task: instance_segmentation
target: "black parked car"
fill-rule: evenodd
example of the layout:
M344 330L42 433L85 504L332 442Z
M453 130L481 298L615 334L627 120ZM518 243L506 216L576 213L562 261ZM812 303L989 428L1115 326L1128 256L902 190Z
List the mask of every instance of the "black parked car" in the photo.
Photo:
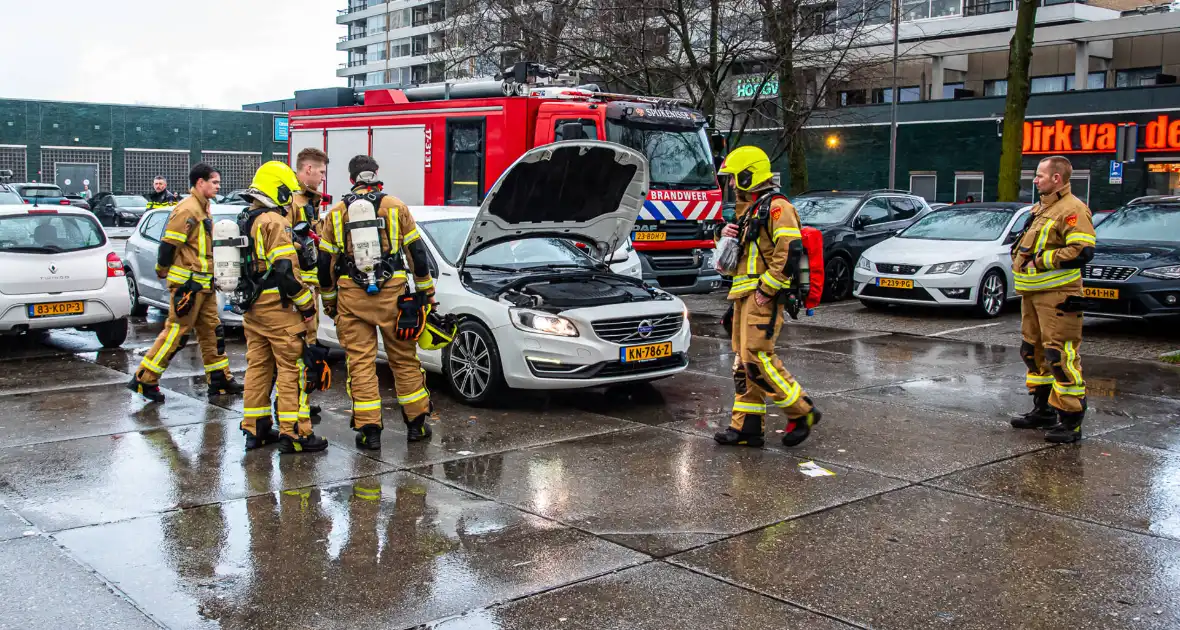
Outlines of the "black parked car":
M1180 317L1180 196L1154 196L1140 198L1117 210L1096 227L1097 243L1094 259L1083 269L1083 281L1086 298L1086 314L1099 317L1138 319Z
M91 209L102 225L109 227L131 227L137 225L139 220L146 210L147 199L140 195L104 192L100 192L91 199Z
M824 237L825 279L824 300L833 301L848 298L852 290L852 269L865 250L908 227L918 218L931 211L924 199L906 191L883 189L870 191L811 191L792 197L791 202L796 207L803 225L819 229Z

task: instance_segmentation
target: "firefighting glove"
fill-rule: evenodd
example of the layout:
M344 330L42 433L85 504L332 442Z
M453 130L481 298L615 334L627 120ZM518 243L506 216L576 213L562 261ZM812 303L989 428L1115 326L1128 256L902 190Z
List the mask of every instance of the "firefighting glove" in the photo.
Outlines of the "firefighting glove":
M338 308L336 302L324 302L323 305L324 312L327 317L332 320L335 321L338 315Z
M425 324L428 306L428 299L420 293L410 293L398 297L398 316L395 326L395 336L400 340L404 341L417 340L420 335Z
M304 349L303 356L306 372L306 386L308 391L327 391L331 386L331 371L327 361L329 349L318 344L307 344Z
M1066 298L1062 303L1058 304L1055 308L1060 311L1067 313L1076 313L1085 311L1086 300L1080 296L1072 295Z
M201 285L190 279L176 289L173 294L173 307L177 317L182 318L186 317L192 310L195 304L197 294L201 289Z

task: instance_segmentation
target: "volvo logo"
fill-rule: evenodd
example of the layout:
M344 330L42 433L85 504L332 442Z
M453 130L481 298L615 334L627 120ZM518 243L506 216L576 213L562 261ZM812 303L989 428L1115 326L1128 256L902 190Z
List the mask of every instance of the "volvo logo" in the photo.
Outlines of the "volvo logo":
M637 330L638 333L641 338L646 338L650 337L654 329L653 323L649 320L644 320L639 323Z

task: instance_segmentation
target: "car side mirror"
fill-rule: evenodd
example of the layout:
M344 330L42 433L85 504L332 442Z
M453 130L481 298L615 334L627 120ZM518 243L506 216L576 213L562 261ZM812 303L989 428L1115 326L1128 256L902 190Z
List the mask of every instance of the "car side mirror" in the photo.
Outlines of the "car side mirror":
M1015 243L1018 239L1021 233L1016 233L1009 233L1003 242L1004 245L1011 245Z
M859 230L863 229L868 226L869 222L868 218L864 216L857 216L855 220L853 225L854 229Z
M582 123L578 122L570 122L568 123L563 123L560 128L563 141L564 140L581 140L586 139Z

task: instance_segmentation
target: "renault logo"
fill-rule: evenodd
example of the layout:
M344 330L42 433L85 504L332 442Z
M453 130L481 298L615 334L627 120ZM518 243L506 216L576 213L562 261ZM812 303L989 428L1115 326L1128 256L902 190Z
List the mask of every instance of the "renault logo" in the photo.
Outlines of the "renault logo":
M56 275L57 271L57 269L56 265L51 263L48 268L49 272L52 274Z
M644 320L639 323L637 330L638 333L641 338L646 338L650 337L654 329L653 323L649 320Z

